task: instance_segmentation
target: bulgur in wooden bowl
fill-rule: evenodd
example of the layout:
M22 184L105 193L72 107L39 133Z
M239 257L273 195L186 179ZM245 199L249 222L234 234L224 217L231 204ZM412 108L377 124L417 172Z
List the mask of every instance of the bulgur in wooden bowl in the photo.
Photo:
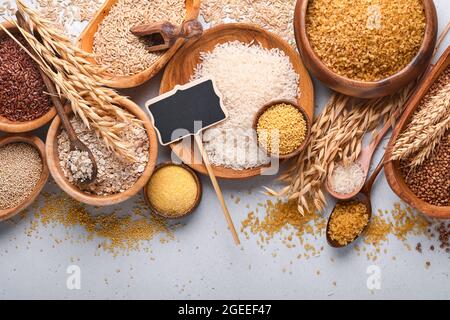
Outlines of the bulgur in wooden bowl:
M307 17L309 5L315 0L298 0L295 8L294 27L297 46L306 66L313 75L333 90L351 96L362 98L376 98L386 96L397 91L416 79L425 72L431 60L436 43L438 27L436 9L432 0L422 0L425 20L425 26L423 40L417 52L407 65L390 75L372 80L361 80L342 75L335 71L321 59L314 48L308 33L308 21ZM322 49L328 54L337 46L335 38L342 35L337 31L340 24L333 24L327 32L318 38L329 43ZM379 17L382 29L383 23L396 23L396 20L388 17L383 21L383 12L380 7ZM329 14L325 13L326 17L338 10L341 3L330 1L327 5L331 7L336 6ZM330 61L348 64L348 61L341 61L345 57L328 57ZM410 34L399 31L399 37L405 37L405 41L409 41ZM381 41L375 50L380 50L389 43ZM355 35L359 40L363 41L363 34ZM348 43L345 48L353 48L354 43ZM357 57L356 49L352 49L352 55ZM323 26L322 20L313 25ZM350 12L345 11L343 16L350 16ZM386 52L386 58L391 56ZM377 19L375 12L373 19ZM368 24L370 15L368 11ZM356 3L350 4L356 7Z

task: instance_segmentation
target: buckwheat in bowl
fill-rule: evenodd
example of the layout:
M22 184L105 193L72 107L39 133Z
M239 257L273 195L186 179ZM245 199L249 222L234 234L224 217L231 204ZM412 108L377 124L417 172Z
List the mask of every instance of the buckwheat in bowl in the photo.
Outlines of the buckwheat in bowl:
M70 113L70 120L79 139L86 144L93 154L98 168L97 177L93 183L89 184L78 183L73 172L89 175L89 165L82 154L74 155L70 150L70 144L66 132L62 129L60 118L56 117L49 129L46 148L50 171L57 184L67 193L75 199L86 204L98 206L105 206L117 204L127 200L139 192L144 186L154 171L158 149L156 134L146 114L135 104L131 100L124 99L121 106L134 115L139 120L124 127L121 131L122 138L129 143L129 148L134 159L127 159L117 154L98 137L95 131L87 127L79 117Z

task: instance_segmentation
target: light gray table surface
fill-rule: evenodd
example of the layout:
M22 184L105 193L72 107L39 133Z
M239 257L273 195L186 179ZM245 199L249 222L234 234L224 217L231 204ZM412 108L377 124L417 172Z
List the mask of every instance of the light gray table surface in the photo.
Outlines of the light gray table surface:
M295 258L305 250L301 248L289 249L276 238L263 250L257 245L255 236L247 240L241 235L242 244L239 248L234 245L209 180L203 176L204 194L203 199L196 213L173 231L175 239L162 243L158 237L143 245L151 250L134 251L116 256L98 249L98 245L103 239L95 238L90 241L75 241L63 240L68 237L72 239L85 235L84 228L66 228L62 225L46 226L39 223L31 234L26 235L33 220L32 215L13 224L0 222L0 299L20 298L91 299L322 299L450 298L449 254L439 250L433 252L426 250L421 254L414 250L407 251L403 243L393 238L385 246L387 254L381 253L377 261L369 261L364 255L358 256L354 249L339 251L327 247L325 239L311 240L316 247L324 246L324 250L318 256L308 260ZM260 192L263 185L273 185L272 176L237 182L220 181L235 224L238 228L249 211L268 198ZM373 190L374 208L390 210L399 200L390 189L383 175ZM140 88L122 91L142 107L148 99L157 95L160 75ZM321 83L315 80L316 113L320 112L331 93ZM440 31L450 19L450 2L446 0L435 0L439 17ZM68 271L73 266L81 272L81 289L70 291L67 285ZM125 213L132 209L137 197L119 206L115 206L107 210ZM377 270L380 288L371 290L367 284L371 270ZM420 241L425 248L439 243L435 240L411 237L408 242L413 246ZM160 148L159 162L166 161L170 155L168 150ZM44 191L59 192L55 184L49 184ZM450 43L448 36L440 50L439 55ZM231 199L232 195L242 198L238 205ZM424 267L427 260L432 264L429 268ZM374 161L378 161L381 156L379 151ZM40 136L45 136L41 129Z

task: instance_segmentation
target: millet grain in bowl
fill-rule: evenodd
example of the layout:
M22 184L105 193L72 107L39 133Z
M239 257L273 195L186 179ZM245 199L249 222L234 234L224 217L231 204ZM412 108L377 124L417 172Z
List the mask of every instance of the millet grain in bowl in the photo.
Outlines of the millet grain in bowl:
M191 80L207 77L213 78L223 98L223 103L230 116L225 122L206 130L203 135L204 146L212 164L236 170L248 169L268 164L271 160L258 146L257 136L253 128L254 117L261 107L274 100L296 100L300 93L298 88L300 79L287 55L278 48L268 49L257 43L248 44L238 41L233 41L217 45L212 51L201 53L200 57L201 61L195 69Z
M147 69L153 65L161 56L164 52L149 53L146 48L149 44L135 36L129 30L137 24L146 24L164 21L168 21L176 25L182 24L185 14L185 9L184 0L119 0L111 9L100 25L98 30L94 37L94 41L93 50L97 63L104 67L109 74L116 76L129 76L134 75Z
M97 164L98 170L97 177L94 183L87 185L77 185L81 191L91 194L101 196L108 196L124 192L132 187L144 172L149 160L149 142L146 130L141 124L131 124L125 127L122 133L125 141L129 142L136 161L132 162L121 158L115 154L113 150L109 149L104 142L100 140L94 130L91 130L86 127L79 117L72 117L71 122L78 137L92 152ZM69 168L70 144L66 131L62 131L57 138L59 159L62 170L69 182L75 185L77 184Z

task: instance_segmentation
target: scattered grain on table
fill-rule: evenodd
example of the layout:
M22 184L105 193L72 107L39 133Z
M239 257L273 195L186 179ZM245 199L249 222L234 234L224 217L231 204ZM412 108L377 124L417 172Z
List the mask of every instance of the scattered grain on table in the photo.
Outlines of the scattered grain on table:
M42 202L36 205L32 210L33 214L25 233L29 237L42 238L39 234L41 228L47 229L50 233L50 237L57 239L52 230L59 226L63 226L65 230L63 238L59 239L58 243L86 244L92 242L96 243L95 248L113 255L127 255L131 252L141 252L152 254L152 242L158 238L166 243L174 239L173 229L165 220L151 216L143 198L137 198L130 210L121 210L117 207L106 210L102 208L92 207L80 203L63 193L44 193L41 198Z

